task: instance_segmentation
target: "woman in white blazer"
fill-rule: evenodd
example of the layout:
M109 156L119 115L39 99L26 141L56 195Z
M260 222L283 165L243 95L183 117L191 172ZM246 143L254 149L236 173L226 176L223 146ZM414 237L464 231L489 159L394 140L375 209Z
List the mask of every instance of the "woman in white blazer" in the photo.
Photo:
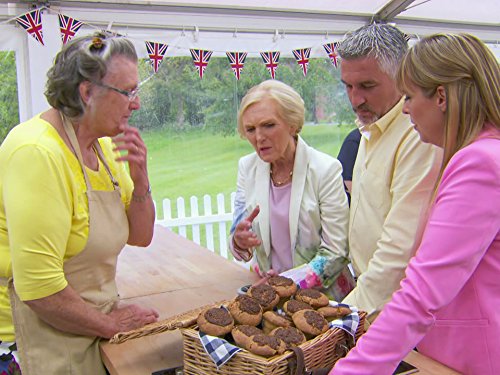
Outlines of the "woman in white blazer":
M307 287L314 286L329 287L347 263L347 249L348 205L342 181L342 167L338 160L307 145L299 135L304 122L304 103L299 94L290 86L275 80L268 80L250 89L242 100L238 116L238 132L251 143L255 152L240 159L239 165L233 224L229 243L232 252L237 260L250 261L255 254L254 269L263 277L277 274L302 265L301 270L307 274Z

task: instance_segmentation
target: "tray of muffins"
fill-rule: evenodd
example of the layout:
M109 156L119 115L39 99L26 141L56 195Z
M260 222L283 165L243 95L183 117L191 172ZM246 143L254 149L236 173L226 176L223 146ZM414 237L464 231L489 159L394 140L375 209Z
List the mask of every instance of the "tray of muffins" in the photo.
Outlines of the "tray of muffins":
M326 295L316 289L298 289L293 280L280 276L270 277L267 283L242 289L234 299L202 308L196 314L193 310L190 316L190 322L197 320L193 325L181 327L184 340L184 374L242 374L292 374L296 358L291 348L298 346L304 354L304 361L307 369L330 367L340 358L344 356L353 343L351 335L337 327L331 328L331 321L347 320L355 314L359 321L354 333L357 340L364 331L365 312L352 311L349 307L330 302ZM217 366L200 339L200 335L221 338L231 344L243 349L222 365Z

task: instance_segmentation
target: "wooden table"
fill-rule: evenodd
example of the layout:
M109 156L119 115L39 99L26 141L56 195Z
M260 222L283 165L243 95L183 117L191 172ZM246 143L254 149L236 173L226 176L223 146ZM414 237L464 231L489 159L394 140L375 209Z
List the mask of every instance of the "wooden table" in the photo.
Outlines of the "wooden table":
M258 277L253 273L162 227L156 226L152 244L146 249L127 246L118 257L117 286L123 303L133 303L155 308L160 314L160 319L165 319L182 312L221 300L234 298L238 288L256 281ZM101 343L101 352L104 363L111 375L148 375L155 371L182 365L183 350L181 332L173 331L127 341L121 344ZM420 369L420 375L434 374L451 375L457 373L436 362L413 351L405 360Z
M434 375L432 374L441 375L459 375L459 373L430 358L423 355L417 352L411 351L405 359L405 361L413 365L419 369L418 374L425 375Z
M160 314L160 320L214 302L234 298L239 287L255 282L259 277L244 268L160 226L156 226L152 243L147 249L127 246L118 257L117 284L121 299L125 303L133 303L155 308ZM183 364L182 337L179 331L173 331L132 340L119 344L101 343L102 359L111 375L124 374L148 375L155 371Z

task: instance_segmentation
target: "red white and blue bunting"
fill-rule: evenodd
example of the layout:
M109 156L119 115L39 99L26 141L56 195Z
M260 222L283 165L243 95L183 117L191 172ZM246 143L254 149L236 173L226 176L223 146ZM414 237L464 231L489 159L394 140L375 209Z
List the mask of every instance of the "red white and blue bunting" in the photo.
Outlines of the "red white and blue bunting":
M297 49L292 51L295 58L298 64L298 65L302 67L304 78L307 74L308 67L311 49L312 48L304 48L302 49Z
M198 49L190 49L191 57L192 55L193 62L198 72L200 79L202 79L206 68L208 65L211 56L213 51Z
M156 42L145 41L146 47L149 58L154 72L157 73L157 72L166 52L169 45Z
M226 52L227 57L228 57L231 68L233 71L237 80L239 80L242 72L245 61L247 56L247 52Z
M14 18L9 21L15 20L30 35L42 45L44 46L42 26L42 10L51 10L45 7L41 7ZM84 22L63 14L58 13L61 38L64 45L72 39L84 24ZM159 70L160 66L163 61L169 45L165 43L146 41L146 48L152 68L155 73ZM194 65L201 80L209 63L213 51L199 48L190 50ZM238 51L240 52L229 51L225 52L229 62L230 67L234 73L236 80L240 80L244 65L249 52ZM260 55L272 79L275 79L280 57L280 51L272 51L258 52ZM291 51L296 60L299 67L302 71L304 77L307 76L312 48L299 48ZM339 64L340 58L337 52L337 46L338 42L330 42L323 45L324 50L335 68L338 68ZM111 30L101 30L104 32L115 35ZM406 38L410 40L410 36L405 34Z
M267 69L271 75L271 79L275 79L276 69L277 69L280 55L280 51L272 51L268 52L260 52L260 54L262 58Z
M340 58L337 53L337 42L332 42L334 43L328 43L323 45L324 48L333 65L337 68L338 67L338 63Z
M37 9L30 12L24 14L16 18L16 20L26 31L30 35L43 45L44 45L43 38L42 23L42 19L40 9Z
M60 31L63 44L65 44L73 38L76 34L83 24L82 22L68 16L62 14L58 14L59 18Z

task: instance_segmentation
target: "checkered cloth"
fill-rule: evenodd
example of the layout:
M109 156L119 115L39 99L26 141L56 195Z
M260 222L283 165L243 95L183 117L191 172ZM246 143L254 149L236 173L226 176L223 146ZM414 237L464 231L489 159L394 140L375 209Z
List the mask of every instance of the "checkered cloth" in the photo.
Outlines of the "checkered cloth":
M225 340L218 337L207 335L200 331L199 333L200 340L205 350L212 360L217 367L217 369L228 361L238 352L243 349L231 344Z
M356 333L359 323L359 313L357 308L346 304L338 303L334 301L330 301L330 306L337 307L337 306L346 307L350 309L352 313L343 317L332 321L328 324L331 328L336 327L341 329L352 335L354 342Z

